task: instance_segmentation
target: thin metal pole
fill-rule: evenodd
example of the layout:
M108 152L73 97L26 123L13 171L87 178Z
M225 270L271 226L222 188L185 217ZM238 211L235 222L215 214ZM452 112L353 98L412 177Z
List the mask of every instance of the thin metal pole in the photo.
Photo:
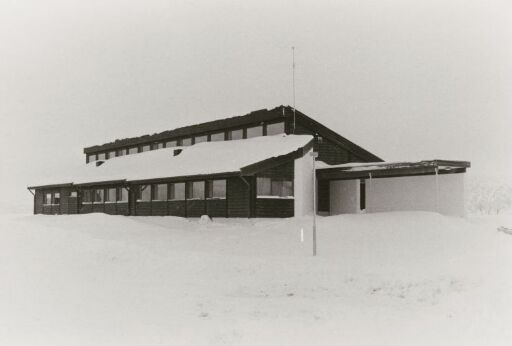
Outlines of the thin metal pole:
M439 189L438 172L438 167L435 167L435 175L436 193L436 210L439 214Z
M315 163L316 159L313 155L313 256L316 256L317 252L316 221L316 170Z
M294 55L295 48L296 47L292 46L292 76L293 96L293 134L295 133L296 121L296 117L295 112L296 114L295 108L296 104L295 89L295 53Z

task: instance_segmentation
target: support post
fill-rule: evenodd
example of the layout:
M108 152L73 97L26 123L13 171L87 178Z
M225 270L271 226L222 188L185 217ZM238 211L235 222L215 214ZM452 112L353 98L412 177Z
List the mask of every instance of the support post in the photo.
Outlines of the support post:
M440 211L439 204L439 189L438 172L438 167L435 167L435 176L436 200L436 210L439 214Z
M312 173L313 179L313 256L316 256L317 252L317 244L316 225L317 202L316 199L317 190L316 181L316 167L315 165L316 157L318 157L318 153L316 152L311 152L310 155L312 156L313 162L313 175Z

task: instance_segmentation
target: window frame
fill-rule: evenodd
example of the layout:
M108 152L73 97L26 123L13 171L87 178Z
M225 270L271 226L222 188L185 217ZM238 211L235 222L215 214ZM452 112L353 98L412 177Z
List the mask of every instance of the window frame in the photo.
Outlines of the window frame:
M286 132L285 122L283 121L278 122L270 123L266 124L266 128L265 135L268 136L272 136L281 134L285 134ZM282 125L282 132L272 133L274 134L269 134L269 128L273 128L271 127L276 125Z
M186 200L205 200L206 194L206 185L204 180L198 180L194 181L188 181L186 187ZM194 197L195 193L194 185L196 184L202 184L202 196L198 197Z
M247 127L245 132L246 132L245 138L247 139L259 137L264 136L264 126L262 125L257 125L255 126ZM249 133L251 129L257 129L260 128L261 130L261 135L251 136L249 136Z
M105 191L102 187L101 189L97 188L98 189L93 189L94 193L93 198L93 204L104 204L105 200ZM101 201L97 201L96 199L98 195L97 194L98 192L102 192L100 193L101 197Z
M227 179L212 179L207 181L206 195L206 199L211 200L223 200L227 198ZM222 182L223 184L223 195L221 196L216 196L215 193L215 185L216 181L218 183Z
M294 184L293 179L258 176L256 180L256 198L273 198L290 199L294 199ZM260 181L264 181L271 183L267 186L265 188L266 191L260 193ZM285 188L285 184L289 184L289 191L291 191L291 194L284 194ZM275 184L279 184L283 184L277 192L276 190Z
M209 136L209 141L212 142L225 141L226 139L226 133L224 132L217 132L215 133L211 133ZM219 139L214 139L214 136L219 136ZM222 137L220 140L220 136Z
M152 193L152 201L167 201L168 199L169 192L167 183L156 183L158 184L153 184L151 185ZM163 199L159 198L157 198L160 191L160 187L158 186L164 186L165 188L165 195Z
M206 142L208 141L208 135L197 135L199 136L194 136L194 138L193 143L196 144ZM197 140L200 139L199 141Z
M168 187L168 200L173 201L184 201L187 199L186 190L186 183L184 182L173 182L175 183L170 183ZM182 194L183 198L176 198L176 185L182 185L183 187Z
M137 195L136 202L151 202L152 196L152 186L149 184L145 184L141 185L138 185ZM146 198L146 197L149 199L143 199L143 197ZM147 197L147 195L149 192L149 197Z
M245 139L246 137L246 132L244 128L237 128L239 129L234 129L228 130L227 140L229 141L234 140L238 140ZM235 132L241 132L241 137L239 138L233 138L233 133Z
M104 203L116 203L117 201L117 188L115 187L105 188L104 199ZM110 194L112 191L113 189L114 193L113 200L110 199Z

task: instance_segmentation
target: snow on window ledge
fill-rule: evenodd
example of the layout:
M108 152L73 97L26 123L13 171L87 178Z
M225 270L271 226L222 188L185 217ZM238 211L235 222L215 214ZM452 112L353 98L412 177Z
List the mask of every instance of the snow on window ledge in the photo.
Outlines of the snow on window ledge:
M294 199L294 196L282 196L264 195L260 195L256 197L259 199Z
M225 197L209 197L205 199L209 200L224 200L227 198Z

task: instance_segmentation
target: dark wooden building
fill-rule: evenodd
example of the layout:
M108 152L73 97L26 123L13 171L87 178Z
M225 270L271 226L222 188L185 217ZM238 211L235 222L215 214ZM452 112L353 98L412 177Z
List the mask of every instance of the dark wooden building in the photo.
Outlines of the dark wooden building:
M198 217L205 214L214 217L288 217L305 214L312 210L312 156L307 154L314 150L319 154L317 160L332 165L354 162L381 162L381 159L302 113L287 106L281 106L273 109L257 111L244 115L179 128L151 135L122 139L100 145L84 148L86 164L79 168L76 175L62 178L57 181L47 182L29 187L34 194L34 214L77 214L97 212L119 215L169 215L187 217ZM329 181L318 181L318 211L329 212Z

